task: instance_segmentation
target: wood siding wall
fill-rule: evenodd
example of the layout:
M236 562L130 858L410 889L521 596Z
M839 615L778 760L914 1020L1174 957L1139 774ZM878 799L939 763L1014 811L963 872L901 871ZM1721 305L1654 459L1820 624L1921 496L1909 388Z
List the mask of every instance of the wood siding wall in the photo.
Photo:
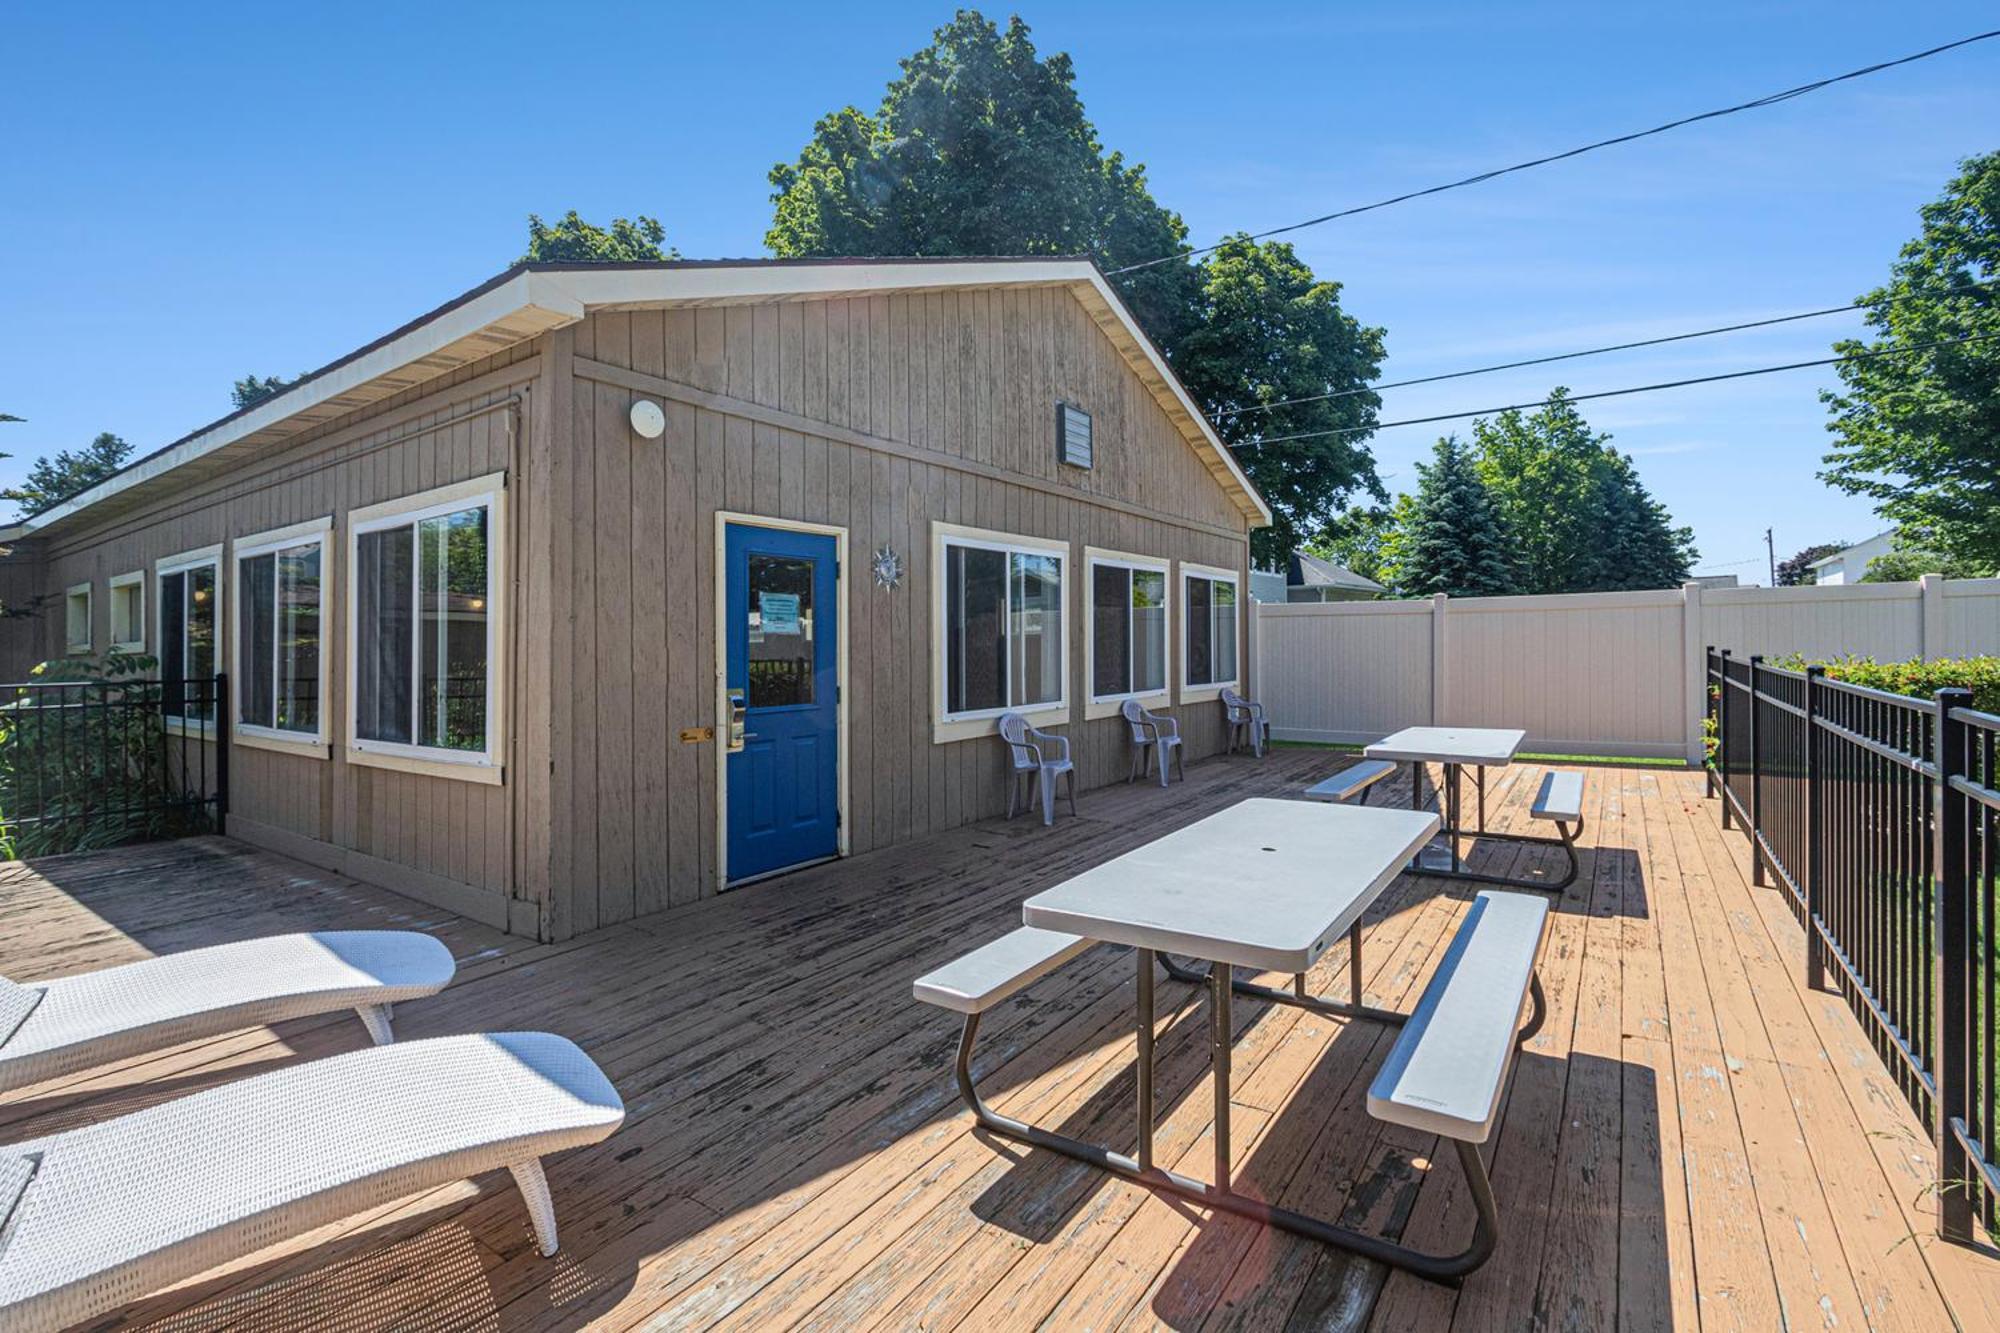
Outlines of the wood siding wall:
M1086 545L1246 571L1246 518L1069 290L1049 287L601 314L314 431L227 476L99 525L62 531L0 577L55 595L56 614L0 624L0 661L31 663L60 652L62 588L90 579L98 649L109 643L109 577L146 569L149 650L156 632L152 564L161 557L332 514L325 575L331 760L233 747L231 832L519 933L555 939L712 895L720 876L715 743L681 743L680 730L716 725L715 515L722 510L836 525L848 530L848 844L857 854L1000 813L1007 804L1002 749L994 739L932 743L931 527L934 520L1069 543L1070 723L1082 790L1124 778L1130 750L1117 719L1085 720ZM508 471L513 633L507 783L490 786L353 765L344 760L346 517L353 509L496 471ZM1058 465L1053 436L1058 399L1092 413L1097 465L1087 471ZM1189 760L1220 750L1225 736L1219 704L1177 706ZM626 416L636 397L660 400L669 417L663 440L639 440ZM905 561L901 587L880 591L868 573L869 554L886 544ZM224 663L234 631L236 579L225 549ZM1168 673L1178 681L1181 599L1177 580ZM1238 635L1244 675L1251 671L1246 580Z
M715 891L719 871L714 746L680 742L680 729L716 725L714 515L724 510L847 528L849 839L856 854L999 813L1006 807L1002 749L994 739L932 743L931 526L934 520L1068 542L1071 739L1083 789L1124 778L1130 750L1117 719L1084 721L1085 545L1245 570L1246 521L1080 305L1065 289L972 292L604 314L551 337L576 364L568 458L550 481L557 633L550 727L552 933L559 936L694 901ZM1098 457L1089 472L1057 464L1053 433L1058 398L1092 413ZM1219 750L1225 740L1219 704L1177 707L1190 760ZM669 418L664 438L646 442L629 431L627 411L638 396L660 400ZM877 589L866 567L870 553L887 544L903 558L906 576L894 592Z
M93 643L100 653L110 644L108 579L131 571L146 570L146 650L157 651L157 589L151 574L155 560L223 542L222 668L227 669L236 632L237 587L229 541L330 514L335 519L324 562L323 668L332 674L326 700L333 758L324 760L238 745L232 748L230 831L504 927L509 920L511 822L508 789L348 764L341 743L345 719L345 515L353 509L508 468L512 409L504 406L448 424L483 406L501 404L524 389L539 368L531 344L449 374L421 388L319 429L227 478L111 521L46 539L39 576L44 591L57 594L55 613L20 622L0 621L0 637L26 636L0 652L0 658L38 660L62 653L61 590L86 579L93 585Z
M59 595L42 601L49 593L42 561L40 543L32 540L14 544L0 559L0 607L8 614L0 619L0 683L23 681L34 666L47 657L41 650L45 633L63 634L60 626L51 631L47 623L61 617L62 603Z

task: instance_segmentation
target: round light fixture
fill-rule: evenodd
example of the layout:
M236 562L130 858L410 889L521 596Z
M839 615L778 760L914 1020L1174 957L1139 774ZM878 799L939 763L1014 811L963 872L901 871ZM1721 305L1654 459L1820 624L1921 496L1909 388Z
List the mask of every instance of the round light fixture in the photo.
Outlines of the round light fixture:
M641 399L633 403L629 414L632 428L638 435L646 439L659 439L666 429L666 418L660 405L650 400Z

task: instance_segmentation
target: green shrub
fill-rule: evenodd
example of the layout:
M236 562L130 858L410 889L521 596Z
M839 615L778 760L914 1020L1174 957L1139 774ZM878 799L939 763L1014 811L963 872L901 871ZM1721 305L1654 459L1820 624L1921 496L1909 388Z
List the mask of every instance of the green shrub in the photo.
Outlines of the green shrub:
M178 794L178 781L163 732L160 683L151 677L158 663L147 655L113 652L100 659L60 659L42 663L11 697L0 701L0 858L27 857L112 846L143 839L173 837L206 830L209 823L204 809L159 809L162 802ZM85 690L56 690L56 683L87 685Z
M1802 670L1809 665L1822 665L1828 678L1894 693L1929 699L1940 688L1965 687L1973 692L1973 707L1983 712L2000 713L2000 657L1991 656L1878 663L1871 658L1854 656L1816 661L1796 653L1770 663L1791 670Z

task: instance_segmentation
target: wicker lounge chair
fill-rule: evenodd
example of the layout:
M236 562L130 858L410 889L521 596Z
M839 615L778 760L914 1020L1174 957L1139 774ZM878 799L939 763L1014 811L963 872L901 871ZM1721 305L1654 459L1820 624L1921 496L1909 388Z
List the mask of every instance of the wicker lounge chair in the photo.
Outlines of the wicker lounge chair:
M456 967L447 948L427 934L405 931L357 931L283 935L188 951L126 965L30 984L0 979L0 1093L102 1064L247 1027L353 1008L378 1045L392 1041L391 1005L437 993L451 981Z
M554 1212L540 1158L607 1138L624 1119L623 1103L598 1067L569 1040L542 1032L423 1039L293 1066L50 1137L0 1147L0 1327L14 1333L58 1328L101 1317L153 1292L254 1252L423 1190L505 1166L521 1189L543 1255L557 1250Z

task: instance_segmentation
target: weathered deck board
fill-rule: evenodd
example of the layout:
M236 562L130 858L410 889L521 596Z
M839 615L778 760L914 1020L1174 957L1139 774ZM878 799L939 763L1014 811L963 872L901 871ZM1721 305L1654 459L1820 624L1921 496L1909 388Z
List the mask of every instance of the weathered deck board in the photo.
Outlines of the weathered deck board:
M1751 887L1741 838L1721 832L1692 772L1590 769L1582 875L1561 897L1542 964L1551 1013L1511 1086L1491 1160L1506 1231L1495 1259L1455 1293L1165 1198L1074 1163L971 1132L948 1079L956 1024L908 999L910 977L1011 925L1026 895L1245 795L1291 792L1344 760L1325 751L1290 749L1194 765L1188 783L1085 792L1080 820L980 824L552 946L537 946L235 843L197 840L0 868L0 973L28 979L277 930L405 924L435 931L462 961L450 991L398 1014L404 1035L542 1026L579 1039L623 1090L632 1114L618 1136L551 1165L566 1248L542 1260L504 1178L435 1189L144 1301L127 1325L372 1328L1257 1328L1692 1328L1993 1326L2000 1307L2000 1260L1926 1237L1928 1145L1842 1003L1803 989L1800 930L1775 889ZM1369 1120L1362 1099L1390 1039L1381 1029L1245 1002L1236 1007L1235 1151L1240 1187L1423 1244L1454 1248L1469 1235L1469 1205L1454 1162L1434 1139ZM993 1012L981 1031L981 1083L1001 1109L1130 1146L1132 956L1097 948ZM233 1035L65 1079L0 1101L0 1133L20 1138L366 1041L352 1019L336 1017ZM1413 1003L1471 895L1433 879L1404 876L1370 913L1364 958L1371 1003ZM1160 984L1158 1154L1204 1176L1210 1155L1205 1011L1190 987ZM1524 828L1539 769L1503 773L1489 796L1494 826ZM1554 871L1547 853L1489 844L1471 854L1488 867ZM1340 946L1314 972L1319 989L1343 992L1348 961Z

